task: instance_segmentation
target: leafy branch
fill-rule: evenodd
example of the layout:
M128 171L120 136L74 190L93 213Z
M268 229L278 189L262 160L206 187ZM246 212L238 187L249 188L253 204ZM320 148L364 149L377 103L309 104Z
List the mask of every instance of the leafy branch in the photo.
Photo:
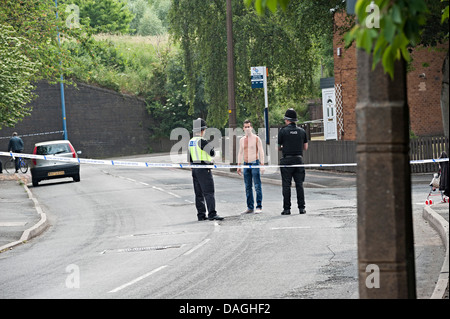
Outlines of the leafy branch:
M417 45L420 41L421 28L426 22L426 15L429 11L424 0L407 1L405 0L389 1L385 0L377 0L373 2L369 0L359 0L356 4L355 10L358 22L345 36L346 44L348 48L356 39L356 47L364 50L369 53L373 53L373 69L381 60L385 73L389 74L392 79L394 76L394 62L402 58L406 61L412 60L407 47Z

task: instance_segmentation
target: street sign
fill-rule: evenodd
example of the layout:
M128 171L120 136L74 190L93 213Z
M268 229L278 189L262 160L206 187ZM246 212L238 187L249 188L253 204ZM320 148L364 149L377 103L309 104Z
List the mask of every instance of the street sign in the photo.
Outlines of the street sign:
M259 88L264 88L264 81L265 67L252 67L251 70L251 83L252 89Z
M260 66L258 67L251 67L251 85L252 89L259 88L264 88L264 98L265 104L264 115L266 131L266 143L270 145L269 126L269 121L268 116L269 118L268 107L268 101L267 78L267 68L264 66Z

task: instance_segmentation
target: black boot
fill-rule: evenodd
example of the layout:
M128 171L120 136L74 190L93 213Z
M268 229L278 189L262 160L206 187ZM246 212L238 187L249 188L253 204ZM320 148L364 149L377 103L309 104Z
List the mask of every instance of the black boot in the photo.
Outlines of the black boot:
M224 218L216 214L217 215L208 216L208 219L212 221L213 220L223 220Z

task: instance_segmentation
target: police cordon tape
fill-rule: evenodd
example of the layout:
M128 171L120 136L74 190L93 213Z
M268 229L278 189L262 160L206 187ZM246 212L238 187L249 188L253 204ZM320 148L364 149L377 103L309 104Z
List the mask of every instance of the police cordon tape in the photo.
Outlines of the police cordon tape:
M64 131L53 131L51 132L35 133L20 135L17 136L22 137L28 137L35 136L48 135L55 134L64 133ZM0 137L0 141L2 139L10 139L11 137L12 136L7 136L5 137Z
M72 158L49 155L40 155L19 153L7 152L0 152L0 156L20 157L24 158L33 159L48 160L66 162L71 162L83 164L107 165L112 166L144 167L150 168L154 167L187 168L268 168L291 167L319 168L324 167L334 167L353 166L357 166L357 163L329 164L305 164L283 165L245 165L223 164L212 164L208 165L176 163L159 163L137 162L128 161L110 160L87 159L81 158ZM450 158L442 158L440 159L412 160L411 159L410 164L418 164L431 163L448 162Z

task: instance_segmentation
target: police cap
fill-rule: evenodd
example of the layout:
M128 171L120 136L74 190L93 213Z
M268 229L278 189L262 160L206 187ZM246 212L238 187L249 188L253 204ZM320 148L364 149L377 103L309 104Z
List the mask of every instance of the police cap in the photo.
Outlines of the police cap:
M205 130L207 127L206 123L203 119L199 118L193 121L193 132L199 132Z
M291 121L296 122L298 121L297 116L297 114L295 110L291 108L287 110L285 114L284 119L287 120Z

